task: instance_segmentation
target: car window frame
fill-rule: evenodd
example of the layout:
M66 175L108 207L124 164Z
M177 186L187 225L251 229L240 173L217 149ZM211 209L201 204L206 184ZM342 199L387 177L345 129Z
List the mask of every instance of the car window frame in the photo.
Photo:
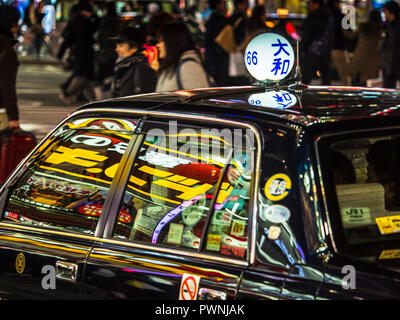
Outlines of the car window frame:
M113 208L114 211L108 215L103 232L96 234L103 242L149 250L157 252L169 253L223 262L243 266L247 266L255 263L255 256L256 220L258 212L258 197L260 181L262 146L262 136L258 127L252 123L235 121L196 114L186 114L163 111L159 111L142 109L122 109L102 107L103 108L87 109L76 112L82 113L91 112L97 112L103 116L110 114L137 115L141 116L137 118L166 121L171 120L195 121L196 124L204 123L208 127L213 123L220 125L224 124L229 126L238 128L249 129L254 133L256 149L254 152L254 170L253 168L254 177L251 182L250 191L248 222L248 251L245 259L237 259L205 252L197 252L189 251L179 248L170 248L112 238L112 231L116 220L116 216L119 209L116 205ZM120 180L116 192L123 192L126 186ZM136 145L132 145L130 149L127 148L126 152L130 152ZM119 203L115 197L113 199L114 204ZM130 156L136 156L134 153Z
M314 140L314 148L313 150L317 165L317 174L320 187L318 191L322 200L323 209L325 213L325 231L331 242L332 248L335 253L355 254L362 249L369 248L372 244L371 243L350 245L347 241L342 224L341 216L335 213L340 212L336 191L325 164L322 163L321 158L322 152L327 150L332 143L341 139L342 141L347 140L363 138L375 136L383 136L393 134L400 134L400 126L389 126L387 127L375 127L368 129L345 130L340 132L330 133L324 133L317 136ZM378 242L381 244L386 242Z

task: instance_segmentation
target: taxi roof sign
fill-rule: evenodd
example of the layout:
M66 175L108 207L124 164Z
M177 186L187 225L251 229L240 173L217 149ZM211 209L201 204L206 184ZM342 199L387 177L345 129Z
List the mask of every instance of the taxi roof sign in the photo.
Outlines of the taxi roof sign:
M294 51L289 41L281 35L273 33L263 33L251 40L246 49L244 57L244 62L249 73L256 79L260 81L272 80L273 81L280 81L289 75L294 65L295 57Z

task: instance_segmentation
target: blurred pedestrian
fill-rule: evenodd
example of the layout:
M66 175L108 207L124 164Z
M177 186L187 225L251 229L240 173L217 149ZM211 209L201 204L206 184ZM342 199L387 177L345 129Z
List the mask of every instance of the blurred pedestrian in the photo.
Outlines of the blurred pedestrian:
M39 59L41 55L41 50L44 43L44 30L42 25L42 21L44 17L43 9L45 5L43 1L39 3L38 7L35 11L36 21L36 23L32 25L30 29L34 36L32 40L32 44L34 52L35 54L36 52L36 57Z
M346 50L346 40L342 25L342 22L345 16L342 12L340 6L341 0L328 0L328 7L334 19L334 38L332 50L332 56L333 68L335 68L338 74L341 85L350 85L350 76L348 71L349 65L349 58L348 54Z
M253 38L256 35L264 33L269 30L267 26L266 25L266 9L264 5L258 5L253 8L251 17L247 20L247 24L246 27L247 31L247 35L248 35Z
M146 27L146 43L153 45L157 44L158 42L158 33L161 27L165 25L166 24L174 22L174 18L171 14L164 11L159 11L151 15L149 22Z
M247 16L248 4L248 0L234 0L235 9L232 15L227 21L234 27L234 36L235 42L238 48L238 52L230 54L229 66L230 80L229 78L230 85L248 85L249 83L248 74L244 64L243 54L238 54L244 52L243 48L247 33L247 29L246 27L248 18Z
M24 15L23 24L24 24L29 28L34 24L36 23L35 6L34 0L30 0L24 11Z
M164 11L160 11L151 15L149 22L146 27L146 42L144 46L145 52L144 52L148 60L149 65L156 71L159 69L159 62L160 64L157 46L158 40L158 33L161 27L166 24L174 22L174 19L172 15Z
M73 63L72 48L74 44L75 38L74 28L75 26L75 20L79 13L79 5L75 3L71 8L69 12L69 20L67 24L62 32L61 36L62 38L62 42L59 48L57 53L57 57L59 60L63 60L66 53L69 49L69 55L66 60L66 69L72 69ZM63 89L66 89L67 85L66 87Z
M244 42L243 42L241 51L244 53L247 46L250 41L255 37L260 34L271 31L266 25L266 9L264 5L258 5L253 8L251 17L247 20L246 27L246 34Z
M35 56L40 59L41 49L44 42L44 31L42 25L42 21L44 17L44 13L42 11L44 6L44 2L40 2L37 8L35 8L35 1L31 0L27 6L24 11L24 17L23 22L27 27L29 32L28 34L31 39L29 44L28 53L30 55L37 55Z
M235 9L228 22L232 25L235 25L237 21L238 22L236 27L234 30L234 36L237 46L241 45L245 39L246 35L247 15L248 4L248 0L234 0ZM241 19L240 22L237 20Z
M1 5L0 8L0 131L9 128L19 128L19 113L17 101L16 86L17 68L18 70L19 63L17 55L14 49L14 45L17 43L15 37L19 29L18 23L20 16L18 10L13 7L6 5Z
M67 105L70 105L80 100L89 100L94 98L93 88L91 86L91 82L94 78L94 50L93 46L95 33L98 25L97 19L93 15L93 9L91 5L86 3L79 4L78 14L77 14L70 29L74 60L74 65L72 78L66 90L60 95L60 99Z
M156 91L169 91L207 87L209 86L208 76L204 69L200 52L194 43L189 30L186 24L182 22L174 22L163 26L160 30L158 47L160 58L162 59L160 67L158 71L158 78Z
M400 35L399 6L397 2L393 1L389 1L384 6L384 12L386 20L384 26L385 35L382 47L381 56L381 66L383 78L383 86L386 88L396 88L396 80L400 79Z
M360 25L357 37L358 39L353 58L350 63L350 73L352 81L352 85L365 86L367 79L376 79L379 75L380 53L379 44L381 39L382 29L382 22L381 15L379 10L372 10L369 15L369 19L367 22L360 24Z
M326 6L324 0L310 0L308 3L308 7L309 13L304 23L300 46L301 53L302 77L304 83L309 84L312 79L322 77L322 85L330 85L331 81L331 54L334 37L334 20L329 10Z
M225 0L209 0L209 6L212 11L208 19L205 24L205 53L204 57L205 68L207 72L215 81L218 86L225 86L229 85L229 54L220 46L215 41L215 39L228 22L226 16L226 7Z
M114 75L111 88L111 93L112 97L118 97L151 92L155 90L157 79L155 71L149 66L146 56L143 53L143 45L145 41L145 34L141 29L132 27L126 27L115 37L111 38L116 41L116 50L118 57L114 69Z
M113 70L117 55L115 51L115 41L109 38L116 36L120 30L120 19L117 14L114 2L109 2L105 4L105 15L101 18L96 36L96 41L99 45L99 49L95 55L95 76L96 88L95 86L96 99L103 100L103 93L110 90L111 79L113 75Z

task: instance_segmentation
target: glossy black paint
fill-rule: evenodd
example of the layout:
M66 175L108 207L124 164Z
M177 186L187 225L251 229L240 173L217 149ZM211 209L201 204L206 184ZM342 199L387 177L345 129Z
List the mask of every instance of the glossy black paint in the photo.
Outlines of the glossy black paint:
M1 248L0 246L1 255L0 280L3 299L26 299L30 300L43 299L63 299L74 300L81 299L82 295L83 277L86 260L93 245L94 241L90 239L37 231L26 230L17 226L8 227L2 226L0 232ZM55 267L57 261L63 261L78 264L78 276L75 282L61 280L57 280L55 284L55 289L50 289L51 282L46 277L51 271L42 268L46 266ZM16 266L17 257L22 253L26 262L22 272L18 272Z
M400 92L392 90L374 90L363 88L312 87L296 95L298 100L296 105L285 110L250 106L248 102L250 94L264 92L264 88L248 87L156 94L116 99L83 106L79 110L97 109L99 115L110 115L104 109L118 109L118 114L124 115L124 110L139 109L144 112L164 111L193 116L198 115L249 123L257 127L261 138L261 171L257 199L258 207L252 211L256 214L255 255L254 262L246 261L235 264L211 256L199 255L178 250L160 250L156 248L117 241L102 233L94 237L25 228L17 225L0 223L0 290L3 298L112 299L178 299L182 273L188 273L201 276L200 287L225 293L228 299L400 299L400 266L398 260L383 262L377 258L381 251L377 248L359 251L359 257L349 256L327 226L331 212L329 202L325 202L315 147L322 135L376 128L398 128L400 117ZM78 281L74 283L57 281L57 290L44 290L41 286L41 268L45 265L53 265L59 260L78 263ZM260 218L260 202L283 205L290 210L290 218L281 229L280 238L273 240L268 238L268 230L271 225ZM281 172L291 178L292 186L289 193L284 199L274 202L265 198L265 185L270 176ZM356 289L344 289L342 267L350 264L356 268ZM16 256L21 252L26 256L26 270L21 276L15 269ZM393 243L392 249L400 249L400 243ZM3 187L1 197L5 197L7 184Z

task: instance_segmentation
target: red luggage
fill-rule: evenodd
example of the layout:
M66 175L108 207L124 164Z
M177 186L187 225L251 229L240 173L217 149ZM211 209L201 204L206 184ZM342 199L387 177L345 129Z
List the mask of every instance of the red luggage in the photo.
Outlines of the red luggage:
M18 129L16 130L5 130L0 133L0 184L2 184L10 174L16 167L33 149L36 146L37 142L35 134Z

